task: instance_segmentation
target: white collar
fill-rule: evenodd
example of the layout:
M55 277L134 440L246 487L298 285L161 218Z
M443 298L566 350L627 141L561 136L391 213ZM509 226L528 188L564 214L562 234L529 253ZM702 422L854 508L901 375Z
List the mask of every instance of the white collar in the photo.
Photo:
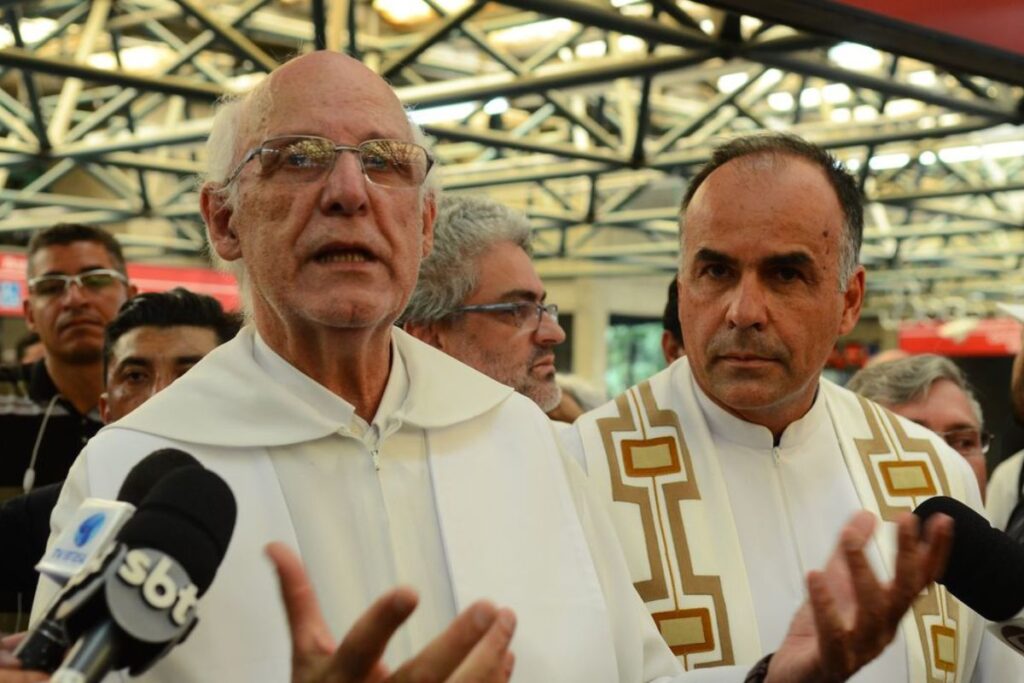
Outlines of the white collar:
M716 440L720 439L750 448L766 450L771 450L774 446L774 436L768 428L742 419L728 412L712 400L702 389L691 371L689 375L702 412L712 434ZM819 387L811 407L806 414L786 427L779 442L779 447L784 449L802 444L818 429L824 424L828 414L819 381Z
M214 350L174 384L113 425L189 443L243 447L272 446L299 443L350 430L355 412L352 406L294 368L264 344L258 344L254 329L245 327L236 338ZM423 429L448 426L478 417L503 401L515 392L396 328L392 328L392 368L378 415L388 421L379 427L387 433L403 422Z

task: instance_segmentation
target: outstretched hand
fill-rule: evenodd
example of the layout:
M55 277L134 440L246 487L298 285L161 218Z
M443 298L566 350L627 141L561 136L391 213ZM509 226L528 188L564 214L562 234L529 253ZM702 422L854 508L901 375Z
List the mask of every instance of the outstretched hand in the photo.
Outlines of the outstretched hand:
M909 512L898 519L898 547L895 574L892 582L880 583L872 572L864 552L875 526L875 516L862 510L850 520L841 532L839 542L824 570L810 572L807 577L808 599L795 617L784 641L770 662L766 683L829 683L844 681L877 656L894 638L902 618L923 589L938 578L946 566L951 546L953 529L952 519L944 515L934 515L928 522L922 536L918 518Z
M265 548L277 571L291 633L292 645L292 683L400 683L404 681L432 681L454 683L503 683L509 680L514 662L509 646L515 629L515 618L511 610L498 608L486 601L475 603L459 614L446 630L414 657L392 673L381 660L390 638L416 607L418 596L409 588L397 588L380 597L355 623L340 644L336 646L320 610L314 590L298 557L283 543L271 543Z

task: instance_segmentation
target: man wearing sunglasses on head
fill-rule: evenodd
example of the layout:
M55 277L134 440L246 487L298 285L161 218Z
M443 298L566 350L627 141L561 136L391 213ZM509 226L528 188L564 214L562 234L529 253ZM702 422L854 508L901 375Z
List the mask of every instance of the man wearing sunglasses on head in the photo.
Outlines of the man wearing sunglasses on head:
M418 283L400 322L407 332L533 400L546 413L558 406L561 392L555 380L554 347L565 341L565 333L558 323L558 307L545 301L545 289L531 262L530 224L525 216L485 198L465 196L445 196L440 200L434 230L434 249L421 265Z
M135 292L127 279L123 254L115 238L99 228L73 224L60 224L34 235L27 249L27 295L23 305L27 327L38 333L44 347L44 358L34 363L0 368L0 499L5 499L63 479L82 446L102 426L97 406L103 388L102 355L104 330L123 302ZM18 597L4 594L0 596L0 610L6 615L18 614ZM26 616L32 596L22 596L21 613ZM19 624L0 620L0 630L12 630Z

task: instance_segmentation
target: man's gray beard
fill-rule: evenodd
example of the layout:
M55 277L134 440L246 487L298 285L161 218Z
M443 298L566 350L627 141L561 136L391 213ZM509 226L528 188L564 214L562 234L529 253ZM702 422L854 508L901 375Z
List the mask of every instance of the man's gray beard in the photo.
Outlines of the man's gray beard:
M515 388L518 392L526 396L532 400L540 407L543 412L548 413L559 405L561 398L562 391L555 381L554 376L549 380L539 382L531 381L531 378L527 380L528 386Z

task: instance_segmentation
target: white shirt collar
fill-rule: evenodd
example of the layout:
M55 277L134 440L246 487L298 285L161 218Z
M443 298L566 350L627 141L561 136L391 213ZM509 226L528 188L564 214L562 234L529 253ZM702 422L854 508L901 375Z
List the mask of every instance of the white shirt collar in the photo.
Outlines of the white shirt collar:
M271 446L297 443L352 429L356 424L353 406L300 372L261 342L251 327L244 328L235 339L214 350L175 383L117 423L117 427L131 429L185 442L229 446ZM515 392L509 387L502 385L396 328L392 329L392 365L388 383L374 422L383 438L404 423L423 428L446 427L484 414Z
M774 447L774 436L768 428L742 419L728 412L706 395L691 372L690 377L703 414L711 432L715 438L750 448L770 450ZM824 423L828 416L825 401L819 388L811 407L806 414L786 427L780 440L779 447L784 449L805 442L808 437Z

